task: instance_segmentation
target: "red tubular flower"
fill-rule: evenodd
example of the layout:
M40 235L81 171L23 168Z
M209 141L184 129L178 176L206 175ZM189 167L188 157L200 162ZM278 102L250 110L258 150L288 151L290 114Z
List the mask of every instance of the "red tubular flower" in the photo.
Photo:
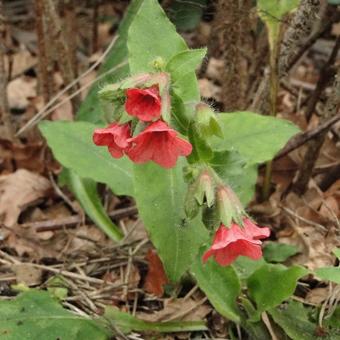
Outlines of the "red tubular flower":
M135 137L128 140L132 145L130 149L127 152L128 157L135 163L144 163L151 160L165 168L171 168L175 166L179 156L188 156L192 150L191 144L185 140L178 137L176 131L172 129L163 121L157 121L148 126L145 130Z
M126 95L127 97L125 105L126 112L130 115L134 116L143 121L147 122L156 119L160 118L161 112L161 98L159 94L158 86L153 86L146 89L133 88L126 90Z
M121 158L126 150L129 148L130 144L128 140L131 136L130 126L127 124L120 125L116 123L112 123L108 127L95 129L93 136L93 141L96 145L101 146L107 146L109 151L114 158Z
M225 266L229 265L236 260L238 256L246 256L254 260L260 259L262 255L261 245L262 243L260 239L268 237L270 233L269 228L260 228L248 219L245 219L243 228L236 224L232 224L230 228L225 227L222 223L217 232L216 232L212 246L203 254L203 262L207 261L209 257L213 256L218 264Z

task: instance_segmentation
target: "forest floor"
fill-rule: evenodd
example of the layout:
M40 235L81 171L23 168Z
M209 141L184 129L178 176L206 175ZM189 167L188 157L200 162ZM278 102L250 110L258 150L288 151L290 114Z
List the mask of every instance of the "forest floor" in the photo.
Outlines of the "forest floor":
M200 320L208 317L209 327L206 337L227 338L228 322L213 309L202 292L190 282L178 286L177 299L165 292L167 280L163 267L144 229L133 200L127 197L116 197L104 186L100 187L105 207L114 221L120 226L125 235L124 241L118 245L109 240L86 216L72 194L65 188L59 186L56 180L62 169L52 155L36 128L27 129L20 138L10 139L4 126L0 126L0 214L2 218L0 228L0 295L4 298L15 296L18 283L31 287L44 288L53 287L56 276L61 277L69 292L63 305L78 313L101 314L106 305L113 305L149 321ZM257 195L247 209L262 226L270 226L273 231L270 240L296 246L297 253L287 260L286 264L301 264L311 269L334 265L337 261L331 250L340 246L340 179L339 175L340 145L340 120L329 130L305 192L300 195L291 189L295 176L303 161L307 147L306 143L274 161L271 196L265 201L260 200L264 169L260 167ZM17 0L5 3L6 25L6 51L4 57L6 73L8 109L12 117L14 129L18 131L44 106L44 100L37 86L38 60L38 38L32 21L32 9L29 4ZM316 107L308 123L304 115L311 97L315 96L318 81L340 34L340 23L335 23L305 54L294 67L279 92L279 116L295 123L305 132L317 130L320 120ZM95 15L89 7L77 10L77 59L79 75L96 62L116 34L117 27L126 7L126 2L100 5L98 14L110 19L96 22L95 33L90 19ZM202 96L217 108L223 107L222 90L223 59L211 56L199 81ZM339 291L334 285L318 280L312 276L300 283L296 298L311 306L327 304L331 297L340 298ZM183 34L191 48L208 44L212 22L202 20L195 30ZM75 115L71 101L65 93L61 98L65 102L52 111L48 120L73 120ZM58 94L65 84L58 67L48 71L52 73L51 98ZM80 86L91 84L97 76L97 67L80 80ZM327 85L321 96L321 105L328 90ZM188 334L176 334L177 339L188 338ZM86 96L88 87L81 92L81 99ZM163 339L175 338L169 335ZM129 337L136 339L138 334Z

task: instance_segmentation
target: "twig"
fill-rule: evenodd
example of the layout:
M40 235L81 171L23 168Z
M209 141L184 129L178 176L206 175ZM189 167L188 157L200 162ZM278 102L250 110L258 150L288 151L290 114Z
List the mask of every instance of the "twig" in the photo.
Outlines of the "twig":
M309 180L312 175L313 170L320 151L326 137L328 129L323 132L324 133L319 134L317 138L309 142L308 148L299 171L297 178L292 187L292 190L296 193L300 195L304 193L307 187ZM326 103L321 122L325 122L336 115L338 111L340 104L340 66L339 64L332 89L332 91ZM338 37L336 44L337 50L340 46L340 40Z
M30 223L20 224L21 227L28 227L35 228L37 232L53 231L58 230L65 228L69 228L73 227L82 221L82 217L78 215L74 216L63 218L53 220L34 222ZM117 209L113 211L108 214L111 218L118 219L136 214L138 212L137 208L135 206L121 209Z
M7 78L5 68L5 48L6 26L5 21L3 0L0 0L0 117L1 117L8 134L9 139L13 140L14 136L14 128L12 124L12 120L8 106L7 95Z
M286 207L282 206L282 208L285 212L303 222L307 223L307 224L315 227L319 229L324 232L328 230L323 226L310 220L306 219L301 216L297 214L293 211L290 209Z
M337 58L338 53L340 46L340 39L338 38L328 60L322 68L320 72L320 76L315 89L311 95L306 110L306 118L307 122L309 122L315 110L315 108L323 91L329 83L334 76L334 70L333 65Z
M49 113L54 111L56 107L58 107L63 104L65 100L53 107L53 109L51 112L51 105L53 104L64 94L83 78L95 69L104 59L108 53L115 42L117 38L112 40L112 41L101 57L86 71L82 74L76 79L69 84L49 101L35 116L31 119L17 132L17 136L21 135L26 129L30 128L38 123L42 119L46 117ZM81 88L77 90L77 94L91 85L95 82L101 79L106 75L112 72L125 65L128 62L124 62L120 64L97 77L94 81L92 81L85 85ZM47 109L48 113L46 114ZM70 98L66 98L67 100Z
M35 3L36 19L36 27L38 48L39 64L38 62L39 76L39 80L40 86L45 103L49 101L52 93L52 88L53 80L52 76L49 71L50 65L48 56L46 48L46 40L44 22L44 4L43 0L35 0L34 5Z
M76 77L73 69L71 52L70 51L70 46L68 46L66 38L62 28L61 22L55 7L53 0L44 0L44 7L48 21L49 28L51 29L56 46L55 50L58 54L58 60L59 64L63 77L65 83L68 84L74 81ZM76 112L80 104L80 96L74 96L72 99L72 104L74 112ZM75 85L74 90L78 89Z
M261 315L262 320L266 327L270 335L272 340L278 340L278 339L274 331L268 316L266 312L263 312Z
M275 156L275 160L279 159L287 155L287 154L303 145L309 141L317 137L330 129L330 127L336 123L340 120L340 113L332 117L318 126L318 127L312 130L301 133L298 134L294 136L280 152Z
M162 322L167 322L182 318L183 317L200 306L206 302L208 298L206 297L205 297L202 299L194 305L188 308L183 311L181 311L173 315L165 320L162 320Z

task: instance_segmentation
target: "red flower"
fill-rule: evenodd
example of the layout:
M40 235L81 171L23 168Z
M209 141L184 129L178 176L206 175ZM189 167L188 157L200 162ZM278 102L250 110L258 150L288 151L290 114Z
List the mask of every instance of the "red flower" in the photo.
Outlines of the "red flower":
M120 125L116 123L112 123L108 127L95 129L93 136L93 141L96 145L101 146L108 146L109 151L114 158L121 158L130 145L128 140L131 136L130 128L129 124Z
M232 224L230 228L227 228L222 224L216 232L212 246L203 254L203 262L207 261L209 257L214 256L216 262L223 266L229 265L239 256L246 256L254 260L260 259L262 255L261 245L262 243L260 239L268 237L270 233L269 228L260 228L248 219L245 219L243 228L236 224Z
M160 98L158 86L153 86L148 88L143 89L133 88L126 90L126 94L127 98L125 105L126 112L130 115L134 116L143 121L151 121L160 117L161 113L161 98Z
M136 163L144 163L151 160L165 168L170 168L175 166L179 156L187 156L192 152L192 147L190 143L178 137L176 131L172 129L163 121L157 121L148 126L145 130L135 137L127 140L133 144L127 152L127 154L132 161Z

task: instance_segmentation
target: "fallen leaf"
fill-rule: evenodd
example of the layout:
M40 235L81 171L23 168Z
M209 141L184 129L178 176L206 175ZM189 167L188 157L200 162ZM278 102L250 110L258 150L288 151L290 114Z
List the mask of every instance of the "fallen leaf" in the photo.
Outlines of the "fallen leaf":
M152 314L143 313L139 313L137 316L146 321L157 322L162 321L173 320L190 321L201 320L205 318L211 311L211 307L206 304L201 304L197 301L192 298L187 299L183 298L177 299L168 299L164 301L164 309L161 310ZM189 311L186 314L185 311Z
M29 103L29 99L35 97L37 93L36 91L37 79L30 77L23 76L9 82L7 87L8 103L10 108L12 109L25 110Z
M144 287L146 291L159 297L163 296L164 292L164 285L168 283L168 279L164 270L163 265L156 251L150 248L146 256L146 259L148 263L148 272L146 276L145 281Z
M0 217L2 214L4 225L8 227L13 226L17 221L21 212L29 206L33 205L38 200L46 196L51 188L51 184L46 178L24 169L19 169L15 173L0 176Z
M33 286L38 285L41 283L42 275L42 270L41 270L27 264L23 263L21 264L17 264L12 266L12 269L16 275L16 280L19 285L19 283L23 283L29 286Z

